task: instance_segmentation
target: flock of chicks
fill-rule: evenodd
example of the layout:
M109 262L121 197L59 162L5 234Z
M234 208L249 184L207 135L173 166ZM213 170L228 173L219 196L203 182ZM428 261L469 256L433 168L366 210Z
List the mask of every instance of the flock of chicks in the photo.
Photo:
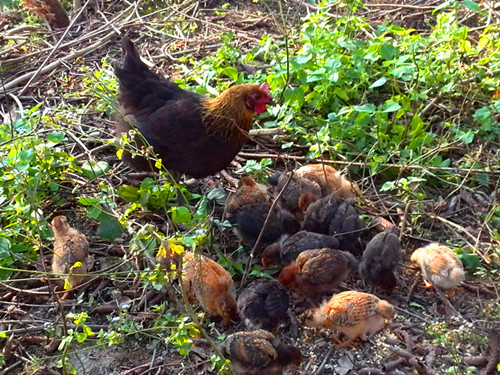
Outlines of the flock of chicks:
M394 272L401 262L401 251L397 228L393 226L374 236L363 250L358 237L363 229L353 202L360 193L359 189L333 168L322 164L303 166L292 173L281 173L270 178L270 183L275 186L274 207L266 188L249 177L242 177L237 190L227 201L226 213L241 241L252 248L252 254L258 256L265 268L275 265L282 268L277 280L255 281L242 291L236 300L232 291L233 281L228 271L208 257L188 251L175 259L174 254L170 255L182 269L181 283L190 302L197 301L208 316L221 318L223 327L229 325L239 316L249 331L233 333L221 344L220 350L231 362L234 370L239 373L256 374L274 374L289 366L299 365L303 357L298 347L285 344L272 333L289 315L290 294L287 289L294 289L310 307L300 316L306 326L329 329L344 335L346 339L335 338L337 347L346 347L359 338L366 340L379 331L394 314L394 306L374 295L357 291L347 291L335 294L327 301L321 304L323 296L330 296L350 272L357 273L374 289L379 287L390 296L397 282ZM84 235L69 226L65 217L57 216L51 221L55 239L52 271L56 274L66 274L71 287L76 288L81 284L87 271L86 262L89 246ZM420 265L424 280L438 288L450 290L464 279L464 271L460 261L449 247L434 243L414 251L410 259ZM168 268L172 263L159 261ZM61 297L66 298L71 289Z

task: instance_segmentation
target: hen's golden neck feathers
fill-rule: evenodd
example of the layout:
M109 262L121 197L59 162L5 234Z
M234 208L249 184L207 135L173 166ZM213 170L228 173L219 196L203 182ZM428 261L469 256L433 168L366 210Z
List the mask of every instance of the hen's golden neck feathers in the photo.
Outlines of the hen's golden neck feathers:
M215 98L207 98L203 104L203 123L207 130L212 135L217 136L232 142L245 143L249 138L248 134L252 126L254 111L247 106L245 101L247 96L260 90L258 85L247 84L234 86L227 89Z

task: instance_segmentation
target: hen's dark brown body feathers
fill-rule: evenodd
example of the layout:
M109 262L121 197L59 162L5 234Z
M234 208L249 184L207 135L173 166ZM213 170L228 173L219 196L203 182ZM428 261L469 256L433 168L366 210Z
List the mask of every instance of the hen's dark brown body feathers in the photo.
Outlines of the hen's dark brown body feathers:
M283 344L270 332L263 330L257 330L250 332L238 332L228 336L221 346L221 351L230 361L235 372L239 374L260 375L274 375L279 373L286 367L290 365L299 365L302 359L302 355L300 351L297 347Z
M115 67L115 73L120 83L120 92L119 101L121 108L116 128L118 137L130 130L132 124L161 158L163 165L172 170L190 175L196 178L211 175L225 168L233 159L247 140L254 113L262 113L265 109L265 105L271 102L268 86L248 85L234 86L224 91L219 97L211 99L196 93L182 89L172 82L151 72L142 61L133 43L127 38L123 38L122 47L124 55L122 67ZM151 171L151 160L138 156L134 157L128 152L124 152L123 161L138 171ZM136 142L139 147L144 144L141 137L136 137Z
M286 317L289 305L289 297L288 293L280 284L275 281L260 281L252 284L245 289L240 295L237 302L239 312L241 319L245 322L246 326L252 329L264 329L270 331L276 328L281 321Z
M361 275L365 281L374 287L379 286L387 292L391 294L396 285L396 279L394 273L395 268L398 266L401 260L401 251L399 238L397 234L398 230L396 227L390 227L382 232L374 236L365 249L359 269Z

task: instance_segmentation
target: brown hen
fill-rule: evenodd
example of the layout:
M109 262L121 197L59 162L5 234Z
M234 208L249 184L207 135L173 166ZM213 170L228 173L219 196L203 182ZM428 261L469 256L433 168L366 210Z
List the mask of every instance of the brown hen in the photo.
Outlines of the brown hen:
M162 160L163 165L170 170L190 175L196 178L212 175L226 167L232 161L243 145L249 138L248 133L252 126L254 113L262 114L272 101L268 84L264 83L260 86L251 84L234 86L226 90L216 98L208 98L197 93L181 89L178 85L152 72L141 60L139 54L134 45L128 38L122 38L123 61L121 67L115 67L115 74L119 81L120 91L119 102L121 107L116 126L117 137L121 138L123 134L128 132L133 128L137 129L142 137L134 137L137 147L150 145ZM153 160L140 156L134 156L127 151L122 154L123 161L137 171L148 171L155 170Z
M334 347L346 347L353 341L358 338L366 341L384 327L386 319L390 319L394 314L394 307L385 300L381 300L374 295L355 291L346 291L333 296L329 301L317 308L307 310L304 314L306 325L315 328L327 328L342 333L347 337L346 341L342 341L336 337L337 345Z
M234 371L239 374L258 375L273 375L280 374L283 369L290 366L298 366L302 360L302 355L300 349L294 346L284 344L270 332L263 330L257 330L249 332L239 332L229 335L225 341L221 344L221 351L225 357L230 360Z
M54 245L54 254L52 262L52 272L56 274L69 274L67 281L72 288L78 287L85 280L83 275L88 273L87 264L87 260L89 248L89 244L86 239L85 235L73 228L69 225L65 216L56 216L52 221L51 225L55 240ZM68 290L60 299L66 299L69 294ZM62 283L58 282L58 287L62 287Z
M296 262L284 268L279 275L279 281L287 288L293 288L314 301L324 293L331 293L347 276L350 270L357 271L358 266L358 262L352 254L334 249L325 248L323 249L307 250L303 252L297 257Z
M212 260L202 255L189 252L184 253L185 262L183 268L182 283L190 302L198 301L203 309L212 317L218 316L222 318L222 326L228 326L237 314L237 307L235 299L230 290L233 284L233 281L229 272L220 265Z

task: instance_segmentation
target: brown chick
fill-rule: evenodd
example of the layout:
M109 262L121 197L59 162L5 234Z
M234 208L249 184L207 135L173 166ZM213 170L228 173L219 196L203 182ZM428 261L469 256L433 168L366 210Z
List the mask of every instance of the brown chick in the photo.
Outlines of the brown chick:
M305 324L310 327L319 328L326 328L337 331L344 334L348 340L345 341L335 338L338 344L334 346L338 348L347 346L356 339L360 338L365 341L367 340L384 327L386 319L392 318L395 312L394 307L385 300L381 300L374 295L355 291L347 291L335 295L320 307L307 310L304 314L305 318Z
M432 284L434 286L446 290L452 289L464 280L464 271L462 263L457 256L449 247L436 243L432 243L427 246L420 248L414 251L411 257L411 261L416 262L421 268L422 275L425 281Z
M346 179L341 173L331 166L323 164L310 164L301 167L295 171L296 175L314 182L320 186L322 195L323 197L332 194L343 199L355 198L361 196L361 192L357 184Z
M73 228L69 225L65 216L56 216L52 221L51 225L54 235L55 240L54 245L54 254L52 262L52 272L56 274L69 274L68 279L68 283L74 289L83 283L85 277L80 275L87 274L87 260L89 248L89 244L86 239L85 235ZM60 299L66 299L70 292L66 292ZM75 266L76 262L81 262L81 266Z
M315 200L321 198L321 188L316 182L294 175L288 184L286 190L281 194L279 202L280 206L281 207L293 213L299 221L302 221L304 213L307 208L305 204L301 201L301 196L307 193ZM268 182L272 185L276 186L275 191L275 196L277 196L286 184L289 178L289 173L277 173L268 179Z
M222 326L230 325L232 320L237 316L237 307L235 299L230 290L233 284L233 281L229 272L220 265L212 260L202 255L190 252L186 252L184 256L185 261L183 268L182 283L190 302L198 301L203 309L212 317L218 316L222 318Z
M251 329L264 329L270 331L274 330L279 324L283 320L287 317L289 302L289 296L287 291L277 281L259 281L249 285L246 289L242 291L238 298L237 303L240 318L244 321L246 326Z
M225 357L230 360L234 371L239 374L258 375L273 375L280 374L285 367L299 366L302 360L302 355L300 349L294 346L284 344L270 332L263 330L256 330L249 332L239 332L229 335L225 341L221 344L221 351Z
M234 225L236 233L243 243L246 244L252 248L255 244L263 227L269 211L272 206L267 203L257 203L242 206L236 213L227 220ZM288 236L293 234L300 230L300 226L294 215L287 211L282 209L274 209L262 237L262 248L277 241L283 236Z
M315 301L324 293L330 293L347 277L349 270L357 271L358 266L358 262L352 254L338 250L325 248L323 249L307 250L303 252L297 257L296 262L284 268L279 275L279 281L287 288L292 288Z
M395 268L401 263L401 250L397 227L393 226L387 228L382 232L374 236L365 249L359 269L360 274L365 281L372 286L372 293L374 287L378 286L391 295L397 282L394 272Z
M114 70L119 82L120 92L118 99L120 106L120 113L117 117L116 136L120 139L134 127L141 135L134 138L137 148L150 145L161 159L163 166L180 174L184 173L196 178L210 176L227 167L249 138L248 132L252 129L254 113L261 114L266 111L266 106L272 103L269 85L265 82L261 85L250 84L236 85L227 89L215 98L209 98L195 92L182 89L175 83L154 73L143 63L135 46L128 38L122 38L123 60L121 66L116 66ZM155 171L154 162L147 157L135 156L127 150L121 155L124 162L139 172Z
M337 249L339 246L339 242L335 237L318 233L304 231L300 231L281 242L283 243L277 242L266 247L261 256L262 263L265 268L278 264L282 266L286 266L294 262L299 254L306 250L326 248Z
M229 197L226 204L226 212L228 217L232 216L240 207L248 204L259 203L266 203L270 201L269 195L267 194L267 190L265 186L257 183L252 177L247 176L240 179L236 192Z

